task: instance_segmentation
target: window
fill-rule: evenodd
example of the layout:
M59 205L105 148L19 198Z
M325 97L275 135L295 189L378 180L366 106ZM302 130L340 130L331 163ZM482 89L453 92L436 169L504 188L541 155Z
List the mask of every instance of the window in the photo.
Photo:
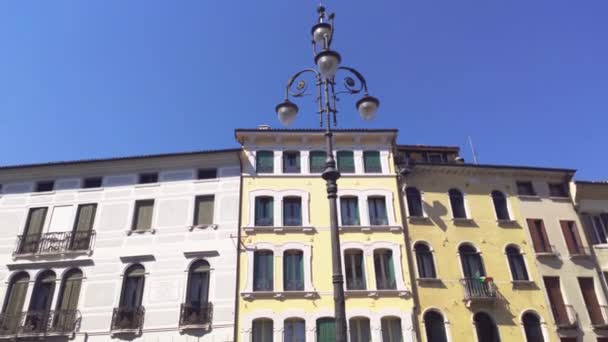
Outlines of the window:
M42 181L37 183L36 184L35 192L46 192L53 191L54 189L54 181Z
M197 196L195 199L195 208L194 219L193 226L208 225L213 224L214 220L214 195L205 195L203 196Z
M445 155L441 153L430 153L427 155L428 161L428 162L433 163L445 163L446 161Z
M384 317L381 319L382 341L385 342L403 342L402 330L401 325L401 320L397 317Z
M532 312L527 312L522 315L522 323L523 323L526 340L526 342L544 342L544 339L540 323L540 320L538 315Z
M382 171L381 163L380 158L380 152L378 151L364 151L363 154L364 169L365 173L381 173Z
M371 342L370 322L368 318L360 317L355 318L351 318L349 321L349 326L350 342Z
M45 221L47 212L47 208L45 207L43 208L31 208L29 211L25 229L18 249L20 253L33 253L37 252Z
M339 172L344 173L355 173L354 155L352 151L338 151L337 154L337 164Z
M574 221L565 221L561 220L560 223L563 235L570 255L580 255L585 253L583 248L581 239Z
M589 216L592 224L594 240L594 244L604 244L608 243L607 233L608 225L608 214L600 214L602 215Z
M201 169L197 170L197 179L213 179L217 178L217 169L213 168L211 169Z
M532 240L534 249L536 253L551 253L552 249L547 236L543 221L538 219L527 219L528 226Z
M396 289L396 284L394 267L393 260L392 250L384 249L374 250L374 265L376 280L376 286L378 290L392 290Z
M274 173L274 155L273 151L256 151L256 169L257 173Z
M132 229L134 231L147 231L151 229L152 223L152 217L154 204L154 200L139 200L135 202L135 206L133 222Z
M322 151L311 151L309 155L310 173L321 173L324 171L327 157L326 152Z
M263 250L261 251L256 251L254 254L254 263L253 288L254 291L273 291L273 252L268 250Z
M306 338L305 321L302 319L294 318L284 320L283 338L283 342L305 342Z
M366 286L364 272L364 263L363 252L360 250L353 249L345 251L344 260L345 266L346 282L346 286L347 290L365 290Z
M447 342L447 337L445 329L444 319L441 313L434 311L427 311L423 317L427 339L428 342ZM486 340L478 340L481 342Z
M502 192L496 190L491 193L494 206L497 219L500 220L510 220L510 217L508 209L506 197L503 192Z
M285 291L304 291L304 277L303 256L303 252L299 250L289 250L284 252L283 261L283 285Z
M412 187L408 187L406 190L406 197L409 215L411 217L424 217L423 211L422 202L420 191L416 188Z
M561 198L568 197L568 191L567 184L565 183L550 183L548 184L549 188L549 193L550 197L556 197Z
M459 252L464 275L464 279L478 278L486 275L481 256L473 246L469 245L463 245L459 247Z
M300 197L283 197L283 226L302 226L302 207L301 203L302 201Z
M375 226L384 226L388 225L388 220L386 206L386 202L385 197L369 197L368 200L369 217L370 221L370 225Z
M499 336L498 329L493 319L487 314L483 312L479 312L474 315L474 320L475 328L477 335L477 340L485 342L500 342L500 338Z
M201 308L206 306L208 302L210 277L210 264L205 260L198 260L192 264L189 269L186 299L186 303L190 312L196 314L201 314Z
M92 177L90 178L85 178L83 182L83 188L97 188L102 187L102 177Z
M145 270L143 266L139 264L136 264L129 267L125 272L122 290L120 300L120 307L127 309L125 311L134 310L142 305L143 294L145 278Z
M72 269L63 277L62 284L57 303L57 311L54 320L54 327L59 329L59 331L71 331L76 323L78 304L83 276L82 272L78 269Z
M87 250L90 248L90 244L94 222L97 208L97 204L80 204L78 207L71 240L70 247L71 250Z
M570 319L566 309L565 303L563 297L561 290L560 281L559 277L543 277L544 282L551 309L556 325L570 325Z
M50 311L55 288L56 277L54 272L50 271L44 271L37 278L33 289L28 309L28 313L33 313L27 315L25 324L28 330L34 332L41 332L46 330L47 321L44 314L40 313L46 313Z
M29 275L25 272L20 272L12 277L7 290L2 314L5 317L3 321L2 330L8 333L15 333L20 323L21 318L20 314L23 310L24 305L29 283Z
M602 313L602 309L600 306L596 292L594 288L594 282L593 278L579 277L578 280L583 298L592 324L594 326L601 326L606 324L605 320Z
M287 151L283 152L283 173L300 173L300 152L296 151Z
M142 173L144 174L140 174L139 177L138 183L140 184L144 184L157 183L158 181L158 173Z
M344 226L356 226L360 225L358 203L358 197L340 197L341 215L341 224Z
M418 278L429 279L433 279L437 277L436 274L433 257L432 251L430 250L429 246L423 243L417 243L414 247L416 257L418 274Z
M452 210L453 218L459 219L463 219L467 218L464 201L464 197L461 191L454 189L449 189L449 197Z
M273 321L269 319L255 319L252 324L252 342L273 342Z
M273 226L274 224L273 210L274 202L272 197L266 196L255 197L255 226Z
M516 183L517 191L518 195L525 196L535 196L537 195L534 189L533 185L531 181L517 181Z
M520 251L518 247L514 246L508 246L506 249L506 253L511 273L512 280L517 281L525 281L529 280L529 279L525 263L524 258Z
M328 318L323 318L317 319L316 324L316 342L336 342L336 333L335 320L332 318L326 317Z

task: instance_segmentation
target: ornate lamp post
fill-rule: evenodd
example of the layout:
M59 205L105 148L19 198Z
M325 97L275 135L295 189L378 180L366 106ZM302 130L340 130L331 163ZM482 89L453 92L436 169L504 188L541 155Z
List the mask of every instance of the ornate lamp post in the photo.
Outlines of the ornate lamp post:
M337 181L340 176L333 154L333 138L332 127L337 126L337 94L358 94L363 93L363 97L356 102L356 107L361 117L365 120L370 120L374 118L379 106L379 100L369 95L366 82L363 76L355 69L341 65L341 55L330 49L334 32L334 13L327 15L323 6L318 7L318 22L312 28L312 43L316 68L307 68L296 73L288 80L285 93L285 100L275 107L280 122L285 125L289 125L295 120L298 113L298 106L289 100L289 97L298 98L305 95L308 86L303 76L313 76L317 91L318 113L321 127L325 127L326 154L327 156L325 168L321 177L326 180L327 196L329 201L332 259L332 277L335 309L336 337L336 342L347 342L344 290L337 211ZM336 92L338 83L344 88ZM343 82L335 82L340 75Z

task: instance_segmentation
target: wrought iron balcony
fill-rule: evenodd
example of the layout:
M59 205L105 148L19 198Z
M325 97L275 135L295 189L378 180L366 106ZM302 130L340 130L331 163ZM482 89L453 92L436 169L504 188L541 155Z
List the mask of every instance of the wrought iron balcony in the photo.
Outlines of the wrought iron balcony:
M137 307L118 307L113 309L113 312L111 324L111 330L113 333L130 332L128 333L140 331L143 327L145 313L145 309L142 305Z
M54 310L50 311L28 311L15 314L0 314L0 336L21 335L68 335L75 332L79 329L81 318L81 313L77 310Z
M577 314L572 305L564 305L563 311L552 304L551 307L554 317L555 321L555 325L560 329L572 329L578 327L578 321Z
M497 292L496 287L493 281L482 281L476 278L466 278L460 280L464 290L464 300L470 302L468 303L479 301L494 301L497 297Z
M213 303L184 303L181 304L179 325L181 329L186 329L190 328L195 329L209 329L211 325L212 321L213 313Z
M92 248L92 242L94 239L95 231L72 231L68 232L57 232L47 233L40 235L19 235L17 241L17 247L14 254L19 256L28 255L59 254L90 251Z

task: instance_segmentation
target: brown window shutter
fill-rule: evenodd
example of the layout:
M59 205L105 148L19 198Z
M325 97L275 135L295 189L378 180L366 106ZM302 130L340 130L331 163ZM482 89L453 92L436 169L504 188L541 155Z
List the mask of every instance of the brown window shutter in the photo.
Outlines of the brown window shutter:
M571 255L576 254L581 254L581 240L575 225L574 221L565 221L561 220L560 223L563 235L565 239L568 250Z
M536 223L537 220L533 219L527 219L527 222L528 226L531 236L534 249L535 253L546 252L545 247L542 241L542 237L539 234L539 232L537 228Z
M604 319L602 315L597 297L594 288L594 283L593 278L578 278L579 283L584 300L591 320L593 325L599 325L604 324Z
M556 323L560 324L564 324L569 322L569 318L566 310L565 305L561 291L559 277L543 277L552 312Z
M545 252L551 252L551 249L549 240L547 234L546 229L544 225L544 221L542 220L537 220L541 223L540 224L538 227L539 230L540 228L540 232L539 234L541 235L543 247Z

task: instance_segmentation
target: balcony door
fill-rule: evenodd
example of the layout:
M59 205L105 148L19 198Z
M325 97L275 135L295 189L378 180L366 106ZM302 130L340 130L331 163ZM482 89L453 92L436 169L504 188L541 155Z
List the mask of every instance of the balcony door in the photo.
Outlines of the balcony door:
M96 212L97 204L83 204L78 206L76 217L74 224L70 245L70 250L85 250L89 249L91 236Z
M45 207L43 208L31 208L29 211L25 229L23 233L23 237L21 243L19 251L21 253L33 253L37 252L44 225L46 218L47 212L47 208Z
M54 329L58 331L74 331L77 315L77 311L83 274L79 269L72 269L64 277L57 304L57 310L54 317Z
M141 306L143 294L145 275L145 269L140 265L132 265L125 273L125 277L120 302L120 307L129 310L133 310Z
M16 330L20 321L24 303L29 283L29 275L25 271L12 277L6 296L2 313L0 316L0 332L4 334L13 334Z
M46 271L39 275L34 286L28 310L26 322L24 329L27 332L45 332L48 321L48 317L52 302L55 286L56 277L54 272L50 271Z
M481 256L476 250L475 248L469 245L464 245L459 248L459 252L461 261L463 274L465 279L468 279L482 277L486 275Z

